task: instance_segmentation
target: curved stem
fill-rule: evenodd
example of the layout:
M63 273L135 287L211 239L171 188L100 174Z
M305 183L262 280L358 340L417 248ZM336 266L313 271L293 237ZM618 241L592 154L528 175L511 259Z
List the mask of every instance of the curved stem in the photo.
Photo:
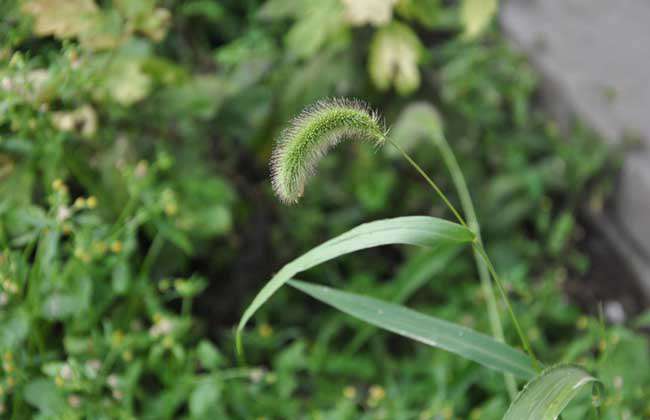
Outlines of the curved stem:
M523 346L525 350L531 358L536 371L540 371L537 359L534 354L526 337L515 315L509 300L498 275L477 234L477 239L473 246L473 248L482 259L495 282L502 298L506 306L507 310ZM427 182L452 212L462 226L468 227L465 221L456 209L447 198L437 185L409 155L398 144L387 138L386 140L402 154L402 155L416 170ZM470 196L467 192L465 199Z
M515 315L506 293L499 276L498 275L482 244L475 242L473 246L486 264L495 282L503 300L520 339L524 348L533 361L533 366L537 372L541 371L536 357Z
M440 189L437 185L422 169L400 146L391 140L387 138L386 140L399 151L402 155L416 170L427 182L434 190L437 194L451 211L457 219L462 226L467 227L466 223L457 210L449 201L444 193Z

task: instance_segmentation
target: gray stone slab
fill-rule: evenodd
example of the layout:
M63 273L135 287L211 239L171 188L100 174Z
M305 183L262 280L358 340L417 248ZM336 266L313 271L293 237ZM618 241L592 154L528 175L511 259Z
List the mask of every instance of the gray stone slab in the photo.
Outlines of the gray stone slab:
M642 138L650 146L650 4L649 0L511 0L504 2L501 13L501 22L509 36L530 56L531 60L546 77L551 78L575 111L609 141L616 142L627 134Z
M632 238L640 245L640 251L650 260L650 214L650 207L647 202L650 198L650 157L641 155L630 155L625 160L619 182L615 207L617 222L625 231Z
M638 148L625 158L615 198L614 215L609 219L607 229L636 272L650 301L650 0L509 0L502 3L500 20L505 32L517 47L526 53L543 78L542 93L550 111L561 124L567 125L575 115L594 129L609 143L617 144L628 138L638 141Z

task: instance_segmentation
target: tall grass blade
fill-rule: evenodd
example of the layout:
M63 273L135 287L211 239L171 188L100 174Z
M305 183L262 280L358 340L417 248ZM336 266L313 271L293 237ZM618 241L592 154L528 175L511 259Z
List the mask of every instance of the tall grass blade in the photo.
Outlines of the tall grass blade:
M405 307L376 299L341 291L323 286L318 286L303 282L292 280L288 284L341 311L381 328L428 345L446 350L490 368L525 379L531 378L535 373L531 360L523 353L486 335L477 332L468 328L420 313Z
M287 264L267 283L257 295L244 313L237 328L237 347L240 355L242 351L241 333L247 322L254 314L276 291L297 274L334 258L360 250L384 245L397 244L403 244L427 247L433 247L451 244L471 243L476 238L470 230L458 224L436 218L425 216L407 216L370 222L359 226L320 245Z
M380 296L393 303L402 304L435 276L442 272L458 255L461 248L457 245L450 245L445 247L439 247L435 249L427 250L416 256L402 267L395 278L386 284L387 290ZM365 325L358 329L355 336L350 340L345 349L345 353L356 353L376 331L376 327L369 325Z

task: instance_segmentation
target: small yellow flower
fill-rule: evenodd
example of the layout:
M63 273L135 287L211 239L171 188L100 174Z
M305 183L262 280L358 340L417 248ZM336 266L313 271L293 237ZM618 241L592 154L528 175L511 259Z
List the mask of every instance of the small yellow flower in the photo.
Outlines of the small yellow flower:
M121 252L123 247L121 241L117 240L113 242L110 247L112 252L117 254Z
M124 339L124 334L121 330L117 330L115 331L114 331L111 338L113 346L118 347L116 346L120 346L123 343Z
M55 382L56 386L61 387L63 386L65 382L63 378L62 377L57 375L55 378Z
M89 196L86 201L86 204L89 209L94 209L97 205L97 198L94 196Z
M96 253L102 255L106 253L107 247L106 243L102 241L98 241L93 243L93 247Z
M385 392L384 388L378 385L374 385L370 387L369 392L371 398L379 400L383 399L385 396Z
M133 360L133 355L132 351L128 350L126 350L126 351L122 353L122 358L125 362L129 362Z
M269 337L273 334L273 330L271 326L269 324L263 323L258 327L258 331L260 335L264 338L268 338Z
M52 183L52 187L54 191L60 191L64 190L66 186L65 185L61 179L55 179Z
M352 386L346 386L343 391L343 393L344 397L351 400L356 398L357 394L356 388L355 388Z
M178 207L176 203L172 202L170 202L165 204L164 209L165 214L170 217L176 215L178 211Z
M584 330L588 325L588 318L585 316L581 316L577 321L577 328L581 330Z
M75 199L73 206L77 209L81 209L85 207L87 203L86 204L86 199L82 197L79 197Z
M369 392L368 400L367 402L370 407L374 407L374 406L378 405L379 402L385 398L385 392L384 388L378 385L374 385L370 387Z

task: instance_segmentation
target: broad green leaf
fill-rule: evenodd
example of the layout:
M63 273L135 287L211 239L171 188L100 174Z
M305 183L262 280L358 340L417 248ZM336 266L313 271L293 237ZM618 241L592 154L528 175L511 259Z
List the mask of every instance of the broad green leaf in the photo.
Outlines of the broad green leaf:
M460 9L460 14L464 29L464 37L472 39L477 36L488 26L498 9L498 0L463 0Z
M197 419L213 418L214 412L218 407L222 389L222 384L217 378L208 376L199 380L189 398L189 409L191 417Z
M23 391L24 399L32 406L37 408L44 416L53 416L50 418L63 418L62 414L66 411L67 407L62 390L54 384L54 382L45 378L38 378L27 383L24 387Z
M15 311L10 315L4 311L4 313L0 312L0 351L17 349L28 336L30 329L30 318L28 313L23 307Z
M443 349L496 370L523 378L531 378L534 374L531 360L521 352L488 336L458 325L414 311L408 308L376 299L293 280L288 284L311 296L350 315L381 328L426 344Z
M592 383L600 382L581 367L570 365L558 365L545 370L526 385L513 402L503 418L505 420L555 420L572 399L576 396L583 386Z
M250 318L276 291L297 274L329 260L360 250L384 245L397 244L404 244L428 247L432 247L456 243L471 243L474 239L474 234L468 229L458 224L436 218L424 216L407 216L370 222L359 226L320 245L298 258L285 265L260 291L246 310L240 321L237 330L237 346L240 353L242 349L241 344L241 332Z

